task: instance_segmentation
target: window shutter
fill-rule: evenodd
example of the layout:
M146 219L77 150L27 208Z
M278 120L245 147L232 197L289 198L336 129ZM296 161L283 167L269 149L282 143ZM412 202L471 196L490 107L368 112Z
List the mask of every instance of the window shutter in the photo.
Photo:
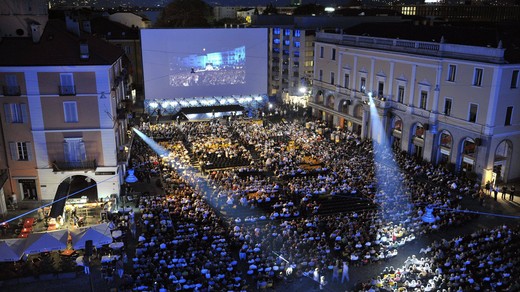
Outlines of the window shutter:
M9 142L9 144L11 155L12 160L18 160L18 155L17 146L15 142Z
M9 104L4 104L4 111L5 115L6 123L11 123L11 119L10 106Z
M23 103L21 103L20 106L22 118L22 123L27 123L28 121L28 115L27 108L27 104Z
M26 142L27 156L27 160L30 161L32 160L32 151L33 151L32 147L32 143L30 142Z
M63 144L64 154L65 161L71 161L70 157L70 153L69 144L66 140Z
M85 161L87 160L86 155L86 151L85 144L82 140L79 144L79 152L81 161Z

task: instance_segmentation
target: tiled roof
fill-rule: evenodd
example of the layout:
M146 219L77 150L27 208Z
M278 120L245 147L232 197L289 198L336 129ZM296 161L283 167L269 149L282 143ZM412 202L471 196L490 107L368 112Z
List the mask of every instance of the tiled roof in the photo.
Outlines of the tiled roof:
M54 66L67 65L71 66L76 65L108 65L113 64L116 60L122 56L124 52L118 48L101 39L85 34L79 37L66 30L64 21L59 20L49 20L44 30L42 37L38 43L34 43L31 38L3 38L0 43L0 66ZM87 42L89 51L89 57L86 61L80 58L80 43Z
M139 40L139 29L135 28L130 28L124 25L110 20L105 17L96 17L90 20L91 23L92 33L101 37L109 39L126 39Z

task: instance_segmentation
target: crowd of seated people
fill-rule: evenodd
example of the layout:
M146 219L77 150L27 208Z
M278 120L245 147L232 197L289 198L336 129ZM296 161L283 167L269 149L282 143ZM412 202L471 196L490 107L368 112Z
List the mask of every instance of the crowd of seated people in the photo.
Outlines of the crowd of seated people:
M518 291L520 287L520 279L513 277L520 272L520 261L518 255L520 232L518 227L513 228L504 225L493 229L482 229L469 235L456 237L450 240L435 241L427 248L421 251L420 256L413 255L406 260L401 268L386 267L382 274L374 278L370 282L362 283L358 290L363 291Z
M399 248L422 234L451 225L460 224L473 217L465 213L444 211L450 209L460 209L461 194L475 191L474 183L447 174L442 168L433 166L400 153L395 153L395 161L403 171L398 173L391 166L380 163L376 166L373 161L374 155L387 156L391 154L373 148L370 140L360 141L353 133L343 132L344 141L332 141L296 123L260 123L249 120L238 119L227 123L183 123L175 126L179 130L171 130L177 135L171 146L164 144L171 151L170 156L182 158L174 163L158 160L166 195L142 198L141 205L145 229L136 268L144 271L138 282L143 282L146 277L145 267L151 264L156 268L161 267L170 274L190 275L189 279L183 276L186 285L245 285L244 280L250 280L262 286L278 278L281 271L290 266L298 276L318 267L324 273L330 273L339 261L346 260L353 265L362 265L380 261L395 256ZM220 138L229 139L219 147L234 145L250 149L252 145L258 158L247 167L208 172L207 181L182 170L189 161L189 155L203 155L208 149L203 146L209 141ZM322 216L319 212L319 196L342 196L354 196L362 200L369 200L381 206L376 210ZM190 247L190 254L182 253L182 258L201 270L199 256L222 266L210 274L210 282L184 267L178 271L167 262L179 258L178 254L172 255L159 248L163 243L174 252L180 239ZM240 248L239 261L247 262L248 268L244 275L237 274L235 262L226 248L231 245ZM425 224L420 220L427 206L435 206L436 224ZM243 210L243 216L220 218L217 211ZM312 171L303 166L310 156L311 161L320 161L324 164ZM166 276L157 282L164 285L179 284L165 280ZM420 177L438 181L434 187ZM221 253L213 252L214 248L219 248ZM214 281L215 272L220 280ZM160 275L167 274L161 268Z

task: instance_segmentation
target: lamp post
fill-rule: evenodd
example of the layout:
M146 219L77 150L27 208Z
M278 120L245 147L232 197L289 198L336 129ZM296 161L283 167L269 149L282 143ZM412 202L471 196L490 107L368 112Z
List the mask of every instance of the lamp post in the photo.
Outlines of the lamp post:
M134 169L128 169L127 173L128 173L127 177L125 179L125 193L122 199L123 203L123 213L127 212L126 211L126 201L127 189L126 184L132 184L138 181L138 180L134 173Z

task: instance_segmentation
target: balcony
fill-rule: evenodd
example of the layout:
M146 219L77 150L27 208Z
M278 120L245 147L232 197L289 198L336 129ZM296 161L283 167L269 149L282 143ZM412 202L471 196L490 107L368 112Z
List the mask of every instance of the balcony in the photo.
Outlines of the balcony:
M73 85L69 86L59 86L59 94L62 96L71 96L76 95L76 93L75 86Z
M53 172L73 171L88 170L94 170L97 168L97 164L96 160L87 160L83 161L54 161L52 164Z
M3 86L3 95L6 96L19 96L21 95L21 91L20 86L16 85L17 86L12 86L6 85L8 86Z

